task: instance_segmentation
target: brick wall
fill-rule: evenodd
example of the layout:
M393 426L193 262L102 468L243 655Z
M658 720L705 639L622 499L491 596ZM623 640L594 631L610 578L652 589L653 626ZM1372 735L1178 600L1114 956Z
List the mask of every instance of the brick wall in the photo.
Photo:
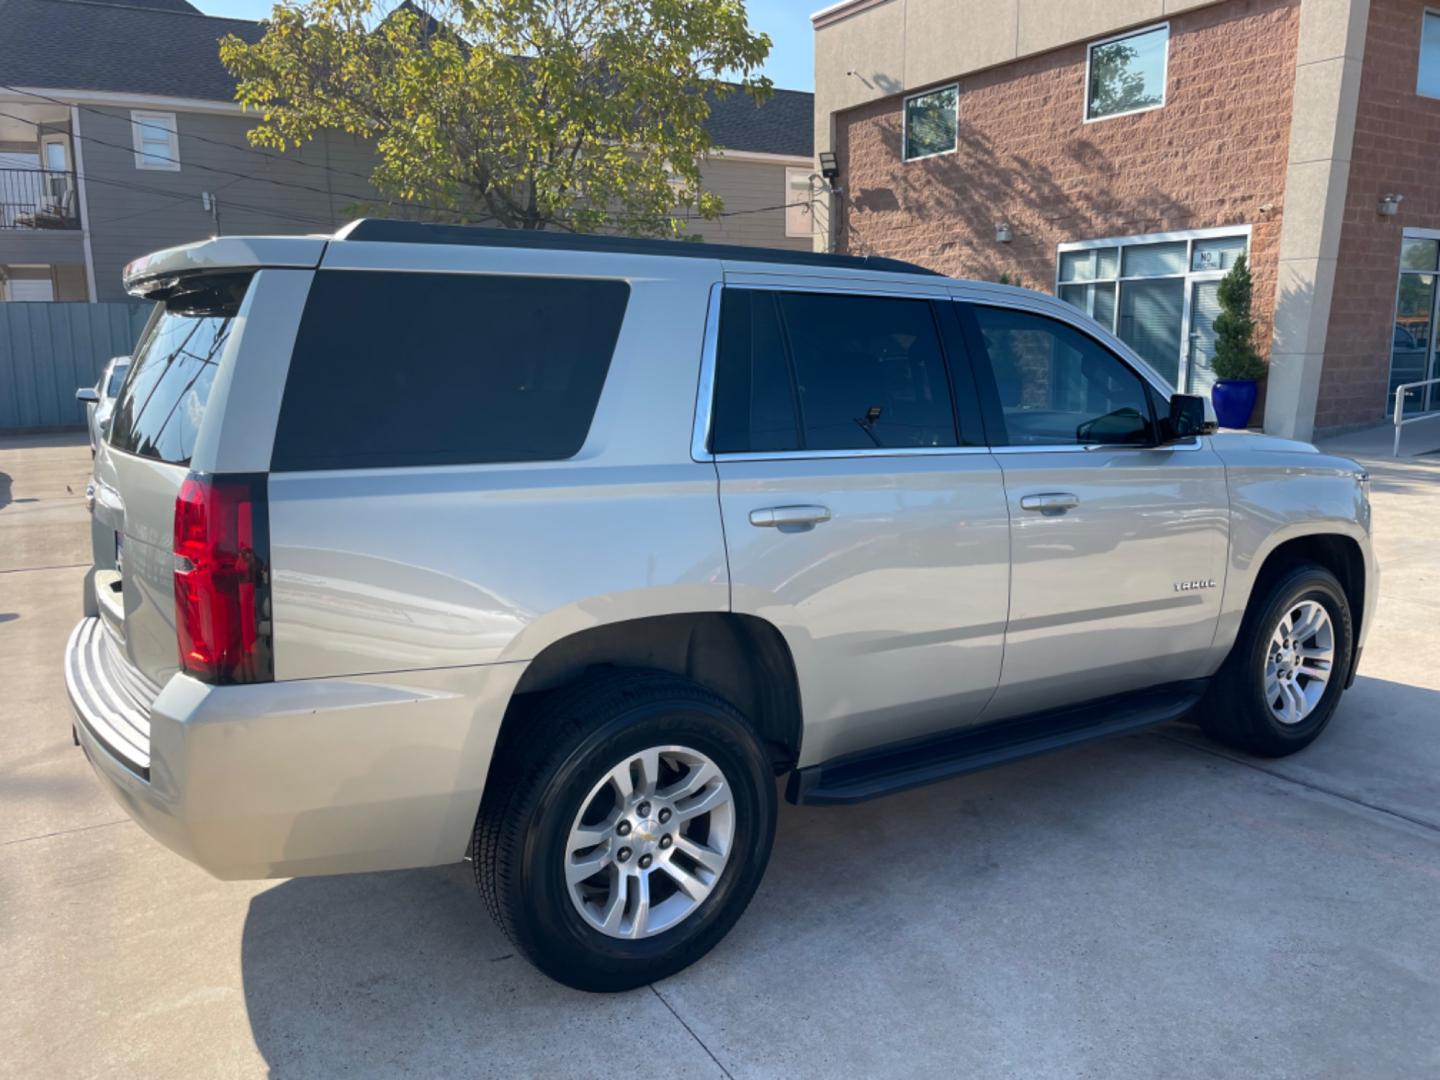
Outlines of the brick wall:
M1440 102L1416 94L1423 0L1371 0L1339 257L1317 408L1316 428L1329 429L1376 422L1384 418L1402 228L1409 227L1440 228ZM1392 192L1404 195L1398 216L1386 218L1376 214L1380 196Z
M903 164L899 95L836 115L836 146L850 200L843 243L851 251L904 257L956 276L993 280L1003 273L1030 287L1053 291L1057 244L1065 241L1251 223L1258 341L1267 346L1274 296L1299 12L1298 0L1235 0L1171 18L1166 105L1150 112L1083 123L1086 51L1083 43L960 79L960 135L957 153ZM1008 246L994 242L994 224L1009 221L1015 237ZM936 25L936 34L962 33L964 28Z

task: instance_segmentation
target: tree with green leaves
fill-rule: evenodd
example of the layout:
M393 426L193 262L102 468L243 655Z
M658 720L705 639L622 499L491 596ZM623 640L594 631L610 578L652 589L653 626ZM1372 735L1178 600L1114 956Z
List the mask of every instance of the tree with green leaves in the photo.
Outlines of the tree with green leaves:
M1246 257L1242 252L1236 259L1231 269L1221 281L1218 288L1218 301L1222 312L1214 319L1215 346L1212 367L1217 378L1231 380L1259 380L1266 372L1267 368L1254 343L1256 325L1252 312L1253 281Z
M685 216L713 217L723 209L719 198L701 187L701 163L713 146L704 126L713 96L739 91L764 101L772 84L758 72L771 47L768 35L751 32L742 0L440 0L424 12L409 2L384 15L375 0L289 0L274 7L261 39L252 44L230 35L221 42L220 59L238 80L237 100L261 118L248 135L253 143L282 150L306 142L325 128L348 132L371 142L379 158L371 182L388 198L424 206L434 216L521 229L614 230L635 234L678 235Z

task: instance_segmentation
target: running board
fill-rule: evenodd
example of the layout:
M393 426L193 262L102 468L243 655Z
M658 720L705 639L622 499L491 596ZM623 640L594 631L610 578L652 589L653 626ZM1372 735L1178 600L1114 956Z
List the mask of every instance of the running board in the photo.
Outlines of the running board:
M1052 751L1136 731L1182 718L1199 702L1209 680L1192 680L1017 719L876 748L791 772L786 791L787 802L805 805L845 805L909 789Z

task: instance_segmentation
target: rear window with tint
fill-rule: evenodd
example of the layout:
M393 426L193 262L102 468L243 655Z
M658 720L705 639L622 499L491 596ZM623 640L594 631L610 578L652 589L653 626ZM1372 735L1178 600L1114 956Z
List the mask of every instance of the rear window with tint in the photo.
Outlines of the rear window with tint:
M722 297L711 446L716 453L942 448L958 446L954 412L939 332L929 300L880 296L737 289L726 288Z
M200 278L182 283L165 303L165 308L138 347L132 362L134 374L123 383L114 410L109 440L111 447L144 457L179 465L189 464L220 358L235 326L235 317L250 281L250 274Z
M558 460L574 456L585 442L612 356L630 291L622 281L394 272L322 271L315 275L292 357L273 450L273 471Z

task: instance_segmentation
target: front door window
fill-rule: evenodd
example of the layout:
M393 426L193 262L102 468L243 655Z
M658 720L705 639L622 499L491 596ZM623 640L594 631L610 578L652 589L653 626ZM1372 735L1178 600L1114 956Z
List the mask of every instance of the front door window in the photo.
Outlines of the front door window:
M1219 282L1248 247L1248 232L1176 234L1062 245L1059 253L1058 296L1081 309L1132 347L1154 370L1174 386L1189 393L1206 393L1214 380L1210 362L1213 351L1213 318L1218 312L1216 296Z

